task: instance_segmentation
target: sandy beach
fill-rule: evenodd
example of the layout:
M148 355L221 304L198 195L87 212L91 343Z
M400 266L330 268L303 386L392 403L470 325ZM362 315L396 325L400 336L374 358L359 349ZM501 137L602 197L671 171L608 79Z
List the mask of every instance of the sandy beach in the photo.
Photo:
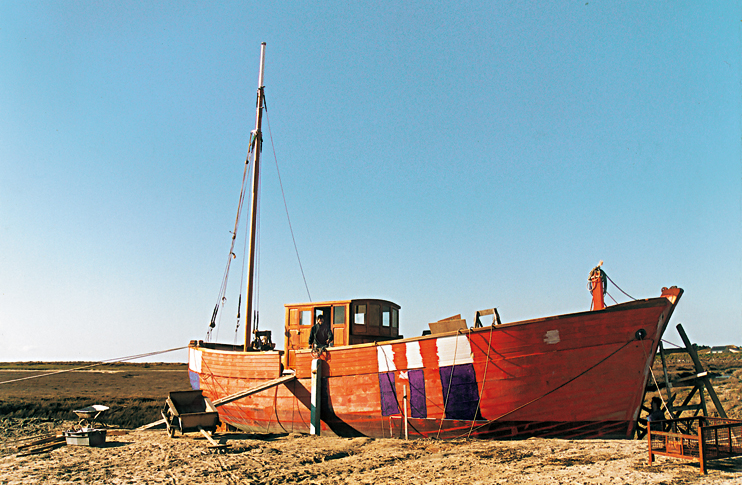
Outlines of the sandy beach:
M296 434L276 436L262 436L239 434L216 434L214 439L227 446L221 450L215 449L196 432L169 438L164 430L127 431L109 436L104 447L63 446L48 452L20 457L14 446L21 436L49 433L54 427L51 423L37 422L4 439L0 461L0 484L40 483L76 483L125 484L154 483L183 484L276 484L289 483L322 484L437 483L484 484L527 483L552 484L721 484L742 483L742 457L711 462L706 476L700 475L697 463L661 457L650 467L647 461L647 442L632 440L568 440L535 438L515 441L488 441L378 440L363 438L316 437ZM6 434L12 423L4 422Z

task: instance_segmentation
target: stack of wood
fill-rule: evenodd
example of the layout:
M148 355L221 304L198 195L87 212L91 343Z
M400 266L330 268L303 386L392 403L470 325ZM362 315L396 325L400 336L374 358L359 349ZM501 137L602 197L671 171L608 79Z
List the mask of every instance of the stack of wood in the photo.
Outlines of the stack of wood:
M37 437L28 438L19 440L18 441L15 447L18 452L17 457L26 456L43 453L53 450L62 446L66 446L66 439L61 431L54 434Z

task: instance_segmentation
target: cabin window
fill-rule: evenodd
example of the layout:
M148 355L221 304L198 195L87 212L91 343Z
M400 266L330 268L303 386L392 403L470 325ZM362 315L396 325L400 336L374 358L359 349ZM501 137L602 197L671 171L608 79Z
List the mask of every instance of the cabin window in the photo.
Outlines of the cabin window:
M334 307L334 318L333 323L336 325L341 325L345 324L345 306L341 306L337 307Z
M301 325L313 325L312 311L308 310L306 310L301 312L300 326Z
M360 325L365 325L366 321L365 322L366 312L366 305L357 305L355 308L355 312L354 323Z
M385 327L390 327L391 323L391 310L389 306L382 306L382 326Z
M391 326L394 330L398 328L398 310L396 309L392 309L391 314Z

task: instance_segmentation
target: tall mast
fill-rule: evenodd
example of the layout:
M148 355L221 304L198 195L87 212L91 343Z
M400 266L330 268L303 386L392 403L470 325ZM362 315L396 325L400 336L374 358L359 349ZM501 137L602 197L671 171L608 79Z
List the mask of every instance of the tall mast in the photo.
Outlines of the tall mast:
M245 317L246 318L244 350L249 350L252 332L255 255L256 229L259 180L259 163L262 146L262 134L261 130L262 116L262 111L264 104L264 88L263 83L264 63L266 43L262 42L261 47L260 65L256 109L256 127L252 135L252 140L254 157L251 181L251 195L250 218L248 268Z

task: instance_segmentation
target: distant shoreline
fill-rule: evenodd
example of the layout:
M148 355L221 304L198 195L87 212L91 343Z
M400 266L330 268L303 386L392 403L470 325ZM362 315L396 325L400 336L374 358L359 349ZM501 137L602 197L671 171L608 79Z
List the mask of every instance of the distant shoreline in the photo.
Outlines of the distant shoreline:
M54 371L79 369L81 371L85 370L96 371L106 370L113 371L137 371L152 370L185 371L188 363L158 362L135 363L133 362L110 362L104 363L92 361L54 361L50 362L34 361L22 361L20 362L0 362L0 370L5 371L13 371L17 370L30 371Z

